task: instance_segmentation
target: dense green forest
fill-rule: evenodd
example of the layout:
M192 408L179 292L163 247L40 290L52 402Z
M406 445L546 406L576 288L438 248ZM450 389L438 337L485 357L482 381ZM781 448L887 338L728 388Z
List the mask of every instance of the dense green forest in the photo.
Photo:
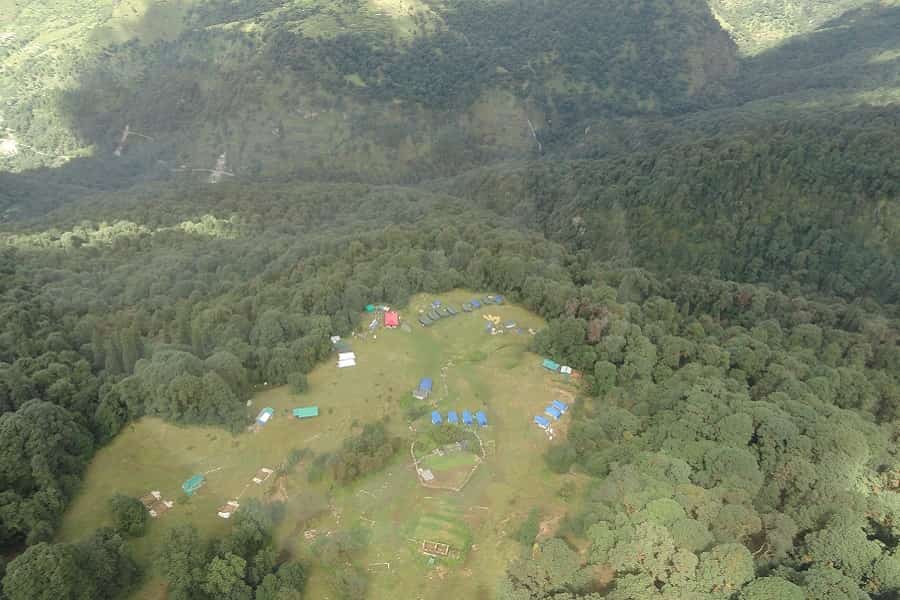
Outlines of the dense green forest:
M532 348L586 373L567 438L544 455L550 470L588 477L556 535L509 564L488 597L504 600L790 599L889 600L900 597L900 97L900 8L893 2L586 2L410 2L404 10L363 2L203 1L145 4L98 1L0 6L0 546L4 555L1 598L125 598L145 576L130 555L129 540L146 531L146 514L132 497L110 496L114 525L74 544L54 540L94 452L141 416L242 431L245 403L258 383L304 388L306 374L332 352L329 336L348 334L371 299L402 305L414 294L458 288L494 290L548 319ZM366 574L355 559L367 543L365 532L349 528L317 542L315 563L300 564L274 546L278 508L250 503L236 515L230 534L210 541L189 526L171 530L152 570L168 581L170 598L301 599L309 569L328 572L335 598L365 598ZM343 486L395 459L402 446L372 422L333 453L313 458L310 475ZM208 170L227 151L229 176L212 185ZM138 133L114 153L126 124Z

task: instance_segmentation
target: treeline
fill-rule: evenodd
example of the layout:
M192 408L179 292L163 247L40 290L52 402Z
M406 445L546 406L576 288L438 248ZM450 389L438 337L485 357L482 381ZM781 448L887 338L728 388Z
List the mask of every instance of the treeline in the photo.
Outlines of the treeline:
M889 598L900 592L897 509L892 499L898 488L893 426L900 400L897 329L878 318L856 322L852 311L781 295L759 287L691 278L659 282L635 272L620 278L604 273L602 284L586 287L569 302L565 315L535 337L535 349L588 371L588 395L577 404L566 443L550 448L545 459L552 470L567 473L574 465L597 478L586 488L584 508L568 516L560 535L590 542L587 559L558 543L544 548L550 555L511 565L500 598L548 598L565 591L590 599L597 590L614 599L646 599L670 597L739 598ZM599 569L613 569L617 577L600 590L593 575Z
M338 484L346 485L365 475L379 471L386 466L389 462L404 445L404 441L401 437L390 436L383 421L365 424L361 432L344 440L340 449L328 457L327 464L333 478Z
M512 218L470 207L464 200L408 190L359 186L229 186L170 190L149 202L105 196L60 209L47 218L57 229L20 226L6 235L0 310L9 324L0 338L0 396L6 411L1 418L0 522L5 548L49 540L92 452L130 419L146 414L189 423L217 423L236 428L247 422L242 403L254 383L284 383L314 366L329 350L328 335L345 333L356 324L362 307L375 300L401 305L416 291L440 292L455 287L496 290L546 317L551 323L535 340L536 350L584 370L592 398L576 403L568 443L553 448L547 459L554 470L582 469L596 479L562 533L592 545L588 562L553 545L562 562L578 562L571 575L615 568L618 593L712 593L767 585L764 575L813 591L810 570L855 590L892 594L898 515L888 500L896 469L889 426L900 400L897 322L877 304L801 296L703 275L655 276L648 271L599 262L588 248L572 251L515 225ZM188 587L199 595L258 587L273 570L252 571L254 552L199 553L183 559L218 567L194 569ZM377 425L367 427L334 455L334 479L350 482L362 469L385 464L398 447ZM593 585L580 579L538 588L541 594L582 593ZM650 542L658 562L634 562L635 548ZM513 565L509 584L513 599L529 586ZM335 588L356 590L365 585L348 571ZM831 549L831 538L857 541ZM546 568L526 561L520 569Z
M253 384L281 384L315 366L330 350L329 335L348 333L366 303L380 301L403 305L410 294L426 290L444 290L465 284L481 288L494 253L506 248L538 266L561 259L562 249L534 245L534 237L500 230L478 212L466 212L455 200L404 191L372 190L357 186L311 186L304 191L292 185L249 189L238 187L196 193L193 208L186 207L175 190L150 204L121 205L113 196L79 207L78 224L67 231L22 231L6 239L13 246L3 254L2 313L7 325L0 339L0 446L5 462L0 474L0 533L4 547L50 539L95 447L111 438L128 421L148 414L183 423L210 423L239 429L249 422L243 405ZM197 210L240 216L224 238L216 219L195 219L189 227L170 227ZM360 448L350 448L344 463L347 478L357 466L356 449L368 460L380 460L382 443L367 447L365 438ZM64 224L70 207L53 217ZM121 218L117 224L103 224L99 218ZM358 234L359 224L366 223L372 233ZM93 209L99 221L86 223Z
M486 170L465 175L446 186L497 212L519 216L523 223L539 225L549 237L601 260L614 260L620 265L645 267L661 273L691 272L729 280L769 283L795 294L822 293L853 299L862 296L893 304L900 298L900 265L896 255L898 215L892 201L900 192L896 158L899 154L896 113L887 108L867 110L858 122L846 122L835 129L820 121L784 127L778 124L754 130L712 136L622 158L594 161L530 163L524 167Z
M169 597L187 600L209 600L223 598L234 600L300 600L308 575L303 565L280 558L272 540L274 504L267 506L253 499L244 502L232 519L233 525L230 532L222 538L209 542L201 540L193 525L179 525L167 531L158 552L156 567L169 585L168 592Z

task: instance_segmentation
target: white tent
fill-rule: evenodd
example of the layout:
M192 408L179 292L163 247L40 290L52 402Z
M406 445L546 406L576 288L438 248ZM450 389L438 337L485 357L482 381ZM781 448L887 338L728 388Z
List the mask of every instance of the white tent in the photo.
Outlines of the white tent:
M345 360L340 360L337 364L338 368L356 367L356 363L355 359L347 359Z
M354 352L341 352L338 356L338 360L340 361L351 360L355 360L356 356Z

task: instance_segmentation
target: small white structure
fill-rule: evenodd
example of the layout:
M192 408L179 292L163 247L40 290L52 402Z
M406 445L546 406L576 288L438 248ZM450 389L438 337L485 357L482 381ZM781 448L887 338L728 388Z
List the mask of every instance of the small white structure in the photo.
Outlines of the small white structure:
M572 373L572 368L569 366L561 366L560 369L560 373L563 374L571 375Z
M337 344L341 339L341 337L339 336L332 336L331 335L330 340L332 344Z
M417 468L418 473L423 481L432 481L434 478L433 472L429 469Z
M341 369L351 367L355 367L356 363L355 359L346 359L348 360L343 360L338 362L337 366Z
M217 514L220 518L229 519L232 514L238 509L240 505L237 501L233 500L234 501L230 501L218 509Z
M338 354L338 359L339 361L350 360L355 360L356 356L354 352L342 352Z
M253 478L252 481L256 484L261 484L268 479L270 475L274 472L271 468L261 468Z

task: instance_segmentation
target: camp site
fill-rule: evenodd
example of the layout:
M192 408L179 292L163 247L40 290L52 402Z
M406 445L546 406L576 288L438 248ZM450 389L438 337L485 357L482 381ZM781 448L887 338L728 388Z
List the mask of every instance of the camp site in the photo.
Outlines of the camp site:
M576 392L564 379L549 379L540 357L528 351L530 334L483 335L484 313L539 330L545 325L540 318L513 304L485 304L486 294L457 290L439 296L415 295L406 307L391 307L401 325L431 311L449 308L430 327L393 327L380 330L376 339L365 333L371 320L387 317L374 300L370 312L361 309L357 331L332 337L333 353L307 375L308 389L298 394L286 386L259 386L247 408L248 429L235 435L215 427L177 426L149 416L139 420L99 451L89 467L83 487L65 516L60 539L74 539L107 521L104 499L112 488L140 496L154 489L173 503L134 544L138 561L148 565L168 529L191 523L204 536L220 536L257 500L263 503L282 502L284 515L275 530L276 546L300 559L310 558L317 539L347 526L364 527L370 537L361 564L391 563L368 572L369 598L471 598L479 588L493 585L496 575L519 550L519 543L509 537L510 522L524 519L535 506L550 513L563 507L556 493L566 477L548 471L541 457L551 442L532 422L561 391ZM308 477L317 456L337 450L344 439L359 433L363 423L385 421L388 432L406 441L387 465L346 485L331 487L329 475L312 483ZM327 574L311 570L306 594L319 599L328 595ZM151 578L134 598L158 598L161 582ZM290 453L301 448L312 453L293 467L286 466ZM351 359L355 368L334 368Z

